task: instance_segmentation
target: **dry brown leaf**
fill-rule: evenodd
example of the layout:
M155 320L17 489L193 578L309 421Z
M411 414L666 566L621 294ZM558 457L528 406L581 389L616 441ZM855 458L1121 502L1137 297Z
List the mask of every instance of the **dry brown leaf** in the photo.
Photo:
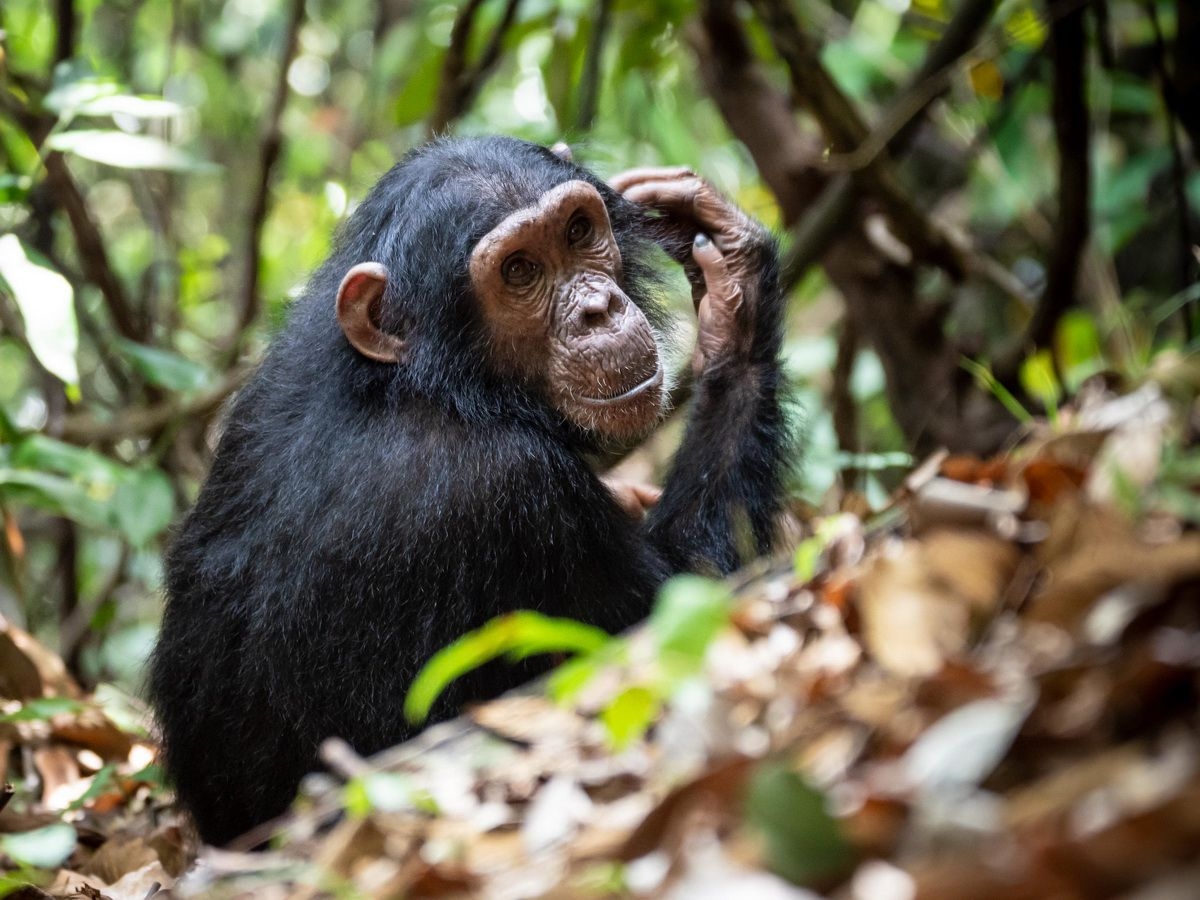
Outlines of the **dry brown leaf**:
M973 613L984 614L992 612L999 601L1020 557L1019 549L1007 542L983 532L938 530L925 535L920 542L922 555L930 580L941 580L970 605Z
M98 708L86 708L78 713L55 716L51 721L51 736L55 739L89 749L100 755L105 761L122 762L127 759L134 743L131 737L116 727Z
M1040 554L1047 564L1046 580L1030 601L1029 617L1073 629L1101 596L1127 582L1169 585L1188 578L1200 577L1200 534L1188 533L1169 543L1150 544L1140 539L1116 513L1101 507L1088 507L1067 503L1057 508L1049 539Z
M412 900L425 900L429 898L471 897L478 896L479 880L461 867L451 864L432 865L415 857L411 863L411 869L405 873L404 879L408 886L403 896Z
M63 809L84 794L92 779L81 777L81 771L73 751L60 745L52 745L33 749L34 764L42 780L41 803L51 809Z
M758 761L742 757L737 757L718 764L697 777L671 791L632 833L621 850L620 858L627 861L642 857L681 838L677 828L692 810L705 804L731 813L738 807L748 778Z
M1068 495L1078 493L1084 483L1087 473L1084 468L1046 457L1038 457L1028 462L1022 469L1020 474L1028 491L1031 504L1042 506L1052 505Z
M0 696L16 699L28 699L44 696L59 696L79 699L82 695L82 691L68 673L62 660L29 634L0 615Z
M503 697L475 707L469 711L470 718L483 728L501 737L515 742L529 745L550 740L558 744L581 742L587 721L571 710L559 706L542 695Z
M940 460L939 471L942 476L956 481L987 486L1003 483L1008 471L1007 463L1001 459L982 460L976 456L946 456Z
M315 861L323 868L343 876L348 876L353 865L363 858L380 856L385 850L385 837L371 817L361 818L348 818L340 822L329 836L324 839Z
M176 825L163 825L153 830L147 838L147 842L155 851L164 868L172 878L179 878L195 858L196 848L194 839L190 839L183 829Z
M124 875L117 881L104 889L105 894L115 900L148 900L159 896L160 891L170 889L173 884L173 880L156 860Z
M94 877L104 884L109 885L113 884L128 874L136 871L150 864L159 862L157 852L140 837L124 839L110 839L98 848L85 865L79 869L82 874Z
M863 621L863 640L869 653L888 671L906 677L929 676L941 668L945 661L966 649L971 620L970 608L947 582L931 580L922 550L916 541L895 542L872 561L859 583L858 609Z

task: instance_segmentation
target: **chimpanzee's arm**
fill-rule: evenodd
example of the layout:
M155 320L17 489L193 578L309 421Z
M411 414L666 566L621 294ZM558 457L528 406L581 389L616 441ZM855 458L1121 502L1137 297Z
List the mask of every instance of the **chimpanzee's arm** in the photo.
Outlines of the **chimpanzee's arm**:
M689 170L639 170L614 178L614 186L632 200L662 211L672 227L695 239L690 246L691 259L684 260L697 302L699 329L693 365L697 383L694 410L658 504L648 520L648 535L674 569L731 572L747 553L764 553L769 549L775 517L780 507L787 429L780 403L781 377L779 359L784 301L778 285L777 249L767 232Z

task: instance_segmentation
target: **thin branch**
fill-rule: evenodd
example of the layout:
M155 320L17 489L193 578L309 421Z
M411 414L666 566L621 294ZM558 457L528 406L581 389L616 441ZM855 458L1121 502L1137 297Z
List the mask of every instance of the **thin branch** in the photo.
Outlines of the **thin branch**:
M1086 97L1086 61L1085 8L1080 4L1060 15L1051 15L1049 45L1053 68L1053 92L1052 113L1059 158L1058 218L1054 245L1049 256L1046 288L1026 334L1026 345L1044 346L1050 342L1059 319L1075 302L1079 268L1090 230L1090 153L1089 116Z
M940 38L930 49L920 67L894 101L889 106L879 123L857 148L842 158L848 168L860 168L871 164L878 155L885 151L892 154L904 153L924 119L924 115L935 100L941 97L949 87L959 61L977 47L980 36L995 11L997 0L967 0L959 8Z
M54 58L55 64L68 60L74 56L75 51L77 27L77 18L74 0L56 0L56 29Z
M427 126L427 133L431 136L441 133L461 113L459 95L468 70L468 46L474 26L475 18L484 0L467 0L459 12L452 26L449 43L444 58L435 106Z
M1188 133L1194 155L1200 155L1200 104L1197 100L1200 96L1200 53L1196 52L1200 45L1200 4L1192 0L1176 0L1177 25L1173 48L1174 77L1173 84L1175 97L1190 98L1189 102L1181 103L1177 110L1180 122Z
M500 20L475 64L470 66L467 60L469 45L478 12L484 0L468 0L459 13L452 28L450 43L444 59L436 104L427 125L428 136L435 136L442 133L469 108L472 101L498 61L503 40L515 18L521 0L507 0Z
M597 112L604 48L611 22L613 0L599 0L585 55L584 67L580 83L577 128L582 131L589 131L593 126Z
M116 329L124 336L133 340L141 340L143 336L141 324L123 284L112 266L103 238L89 211L85 198L73 178L61 153L49 152L44 159L48 185L60 207L65 211L74 236L80 261L85 277L99 288ZM41 148L52 127L52 120L34 113L8 91L0 90L0 109L17 122L35 148Z
M859 348L859 334L852 320L847 316L842 322L837 344L837 353L832 374L832 385L830 391L833 423L839 446L851 454L860 452L858 409L850 387L850 382ZM848 492L855 489L861 472L857 467L849 466L841 471L843 489Z
M121 280L116 273L99 229L91 215L84 197L70 173L65 160L60 153L54 152L45 156L45 166L50 185L60 206L66 214L76 243L80 264L86 277L100 290L116 330L123 336L139 342L145 338L143 325Z
M1195 279L1197 266L1193 250L1194 241L1191 231L1191 215L1186 190L1187 174L1184 156L1177 127L1180 105L1173 81L1166 65L1167 50L1156 5L1152 2L1146 2L1145 6L1152 25L1155 42L1155 64L1166 114L1167 135L1172 157L1171 186L1177 213L1177 226L1180 245L1177 291L1185 290ZM1180 311L1185 336L1189 341L1193 336L1193 322L1188 310L1185 306Z
M834 151L844 153L852 152L869 136L868 126L850 100L841 90L821 61L818 52L785 0L752 0L752 4L762 20L776 50L788 69L793 93L816 118ZM862 188L881 202L892 220L899 238L912 248L917 257L941 267L955 278L962 277L966 267L958 247L927 219L906 194L883 159L875 159L871 165L851 173Z
M958 352L943 333L940 321L916 314L914 269L891 264L868 242L857 219L863 213L851 196L849 225L813 237L813 247L828 243L821 259L830 280L845 299L848 317L863 342L877 351L886 371L888 396L897 420L917 452L943 445L982 453L995 448L1011 428L1002 411L958 377ZM766 79L750 50L740 22L724 0L704 0L698 26L689 32L706 90L716 104L732 133L746 146L767 186L774 192L789 228L808 215L808 207L823 190L833 190L828 207L838 210L840 190L827 187L835 176L823 168L792 114L787 96ZM824 227L845 213L828 214Z
M289 93L288 73L297 50L299 32L304 16L305 0L291 0L274 90L264 123L260 144L258 164L243 254L244 264L238 314L234 332L230 335L229 346L237 348L246 329L257 317L262 304L259 289L259 275L261 252L261 235L269 205L272 174L282 149L281 120Z
M244 383L252 368L240 366L229 371L207 390L188 397L174 396L154 406L126 408L107 420L98 420L89 415L79 414L66 417L62 423L61 436L63 440L78 444L113 441L153 434L175 421L209 413L218 407Z

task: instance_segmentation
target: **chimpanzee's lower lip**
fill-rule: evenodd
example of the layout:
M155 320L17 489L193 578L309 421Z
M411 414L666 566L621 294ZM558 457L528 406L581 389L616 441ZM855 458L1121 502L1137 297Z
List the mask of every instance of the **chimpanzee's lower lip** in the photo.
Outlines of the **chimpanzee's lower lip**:
M583 403L589 405L602 406L614 404L632 399L647 391L658 387L662 384L663 376L663 370L661 362L656 369L655 373L646 380L627 391L613 397L603 398L581 397Z

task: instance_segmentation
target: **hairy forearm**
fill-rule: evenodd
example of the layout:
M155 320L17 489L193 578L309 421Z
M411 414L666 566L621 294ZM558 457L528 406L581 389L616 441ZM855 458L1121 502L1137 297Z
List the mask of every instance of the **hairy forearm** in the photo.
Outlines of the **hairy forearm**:
M770 549L775 518L781 506L787 432L781 400L780 369L775 362L766 362L709 372L701 379L695 408L684 439L676 455L662 497L648 523L649 536L676 570L713 570L723 574L737 568L747 554L763 554Z

